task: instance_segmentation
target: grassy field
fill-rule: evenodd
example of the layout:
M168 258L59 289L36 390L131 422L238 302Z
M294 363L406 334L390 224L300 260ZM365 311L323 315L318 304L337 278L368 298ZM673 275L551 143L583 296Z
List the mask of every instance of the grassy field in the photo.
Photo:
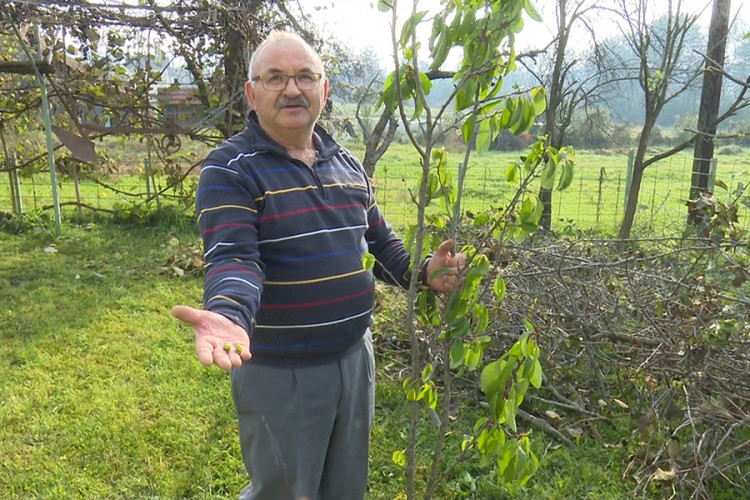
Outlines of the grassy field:
M578 151L575 158L575 180L565 192L553 192L553 230L563 232L570 229L595 230L605 234L615 234L621 222L624 210L628 151L612 152ZM644 175L634 227L634 235L674 234L682 231L687 211L685 204L689 192L692 166L691 151L674 156L648 168ZM124 143L110 141L100 146L110 159L111 173L101 178L101 183L81 182L80 189L82 201L93 207L110 208L115 204L128 205L139 202L148 190L143 173L143 145L132 141ZM375 174L379 203L395 228L402 229L412 223L415 210L410 191L415 193L420 171L417 156L408 144L394 144L378 164ZM482 155L473 155L468 172L464 197L464 208L475 212L500 207L507 203L514 191L505 181L505 172L509 163L517 161L522 152L492 152ZM735 148L723 153L718 149L716 178L734 189L738 183L750 184L750 156ZM34 211L52 204L49 174L39 174L20 178L25 210ZM180 152L182 165L189 166L199 161L208 152L205 146L192 144ZM62 203L73 203L77 199L73 182L68 178L59 185L59 196ZM5 176L0 182L0 210L11 210L10 184ZM450 151L448 163L456 181L457 165L463 158L463 152ZM362 143L352 142L345 144L361 157L364 153ZM158 174L155 178L158 189L167 186L169 179ZM717 195L728 200L731 196L719 189ZM740 221L746 227L750 225L750 217Z
M193 354L192 333L168 314L174 303L200 304L202 280L197 272L178 277L173 267L183 266L199 248L197 230L190 214L152 227L101 222L73 225L65 221L61 236L55 237L51 223L40 218L37 211L49 202L49 176L21 179L28 224L25 233L0 232L0 434L0 498L236 498L247 479L241 460L227 373L201 366ZM624 472L633 449L630 437L635 425L627 414L617 414L609 425L600 427L601 439L582 439L572 451L541 434L534 434L534 448L543 461L540 471L523 491L500 486L488 470L470 467L460 470L460 481L445 484L436 498L519 499L631 499L634 483ZM389 343L394 322L381 322L374 333L378 347L377 413L372 439L369 499L403 499L403 470L392 462L392 453L405 447L408 409L402 393L399 369L404 363ZM584 151L577 154L576 178L568 192L554 195L555 229L576 228L614 232L622 213L626 154L596 154ZM683 154L648 170L642 191L636 230L642 233L673 233L681 228L692 160ZM407 191L415 186L419 168L409 147L403 145L392 148L377 168L376 177L379 200L390 221L399 229L412 222L414 210ZM503 180L506 165L520 153L492 153L474 157L467 186L468 208L477 211L502 204L509 191ZM136 198L89 182L81 184L83 202L110 209L116 202L130 204ZM719 175L728 185L750 165L746 155L728 155L719 159ZM103 179L124 192L146 192L144 177L122 172ZM418 475L425 476L432 432L425 423ZM115 144L121 165L138 165L137 149ZM0 184L0 212L11 208L6 176ZM402 296L384 291L395 315L402 310ZM75 199L71 181L60 184L62 202ZM476 409L470 397L458 417L472 420ZM455 453L462 436L449 439L449 453ZM461 156L452 152L450 164L457 164ZM653 490L649 497L662 498L662 491ZM86 211L86 221L99 221Z
M178 279L171 266L196 249L197 235L191 220L151 228L104 223L64 227L62 236L54 239L48 230L35 229L23 235L0 233L0 430L0 498L91 498L236 498L247 479L241 460L227 373L201 366L193 353L192 332L172 318L169 312L173 304L200 304L202 279L189 273ZM621 478L631 451L626 443L633 424L624 413L615 427L601 428L602 440L583 440L572 451L537 433L533 443L542 461L541 470L524 491L499 486L488 470L471 467L461 470L461 481L444 485L437 498L501 499L506 498L537 499L630 498L633 484ZM403 362L388 343L394 332L384 331L386 320L375 332L378 355L377 413L372 441L369 499L403 499L403 472L391 459L393 452L405 446L408 409L400 387L399 369ZM432 432L426 422L421 460L426 463ZM477 408L469 397L458 418L472 419ZM454 453L462 436L451 436L449 453ZM392 294L393 308L399 308L400 297ZM427 475L423 464L418 474Z

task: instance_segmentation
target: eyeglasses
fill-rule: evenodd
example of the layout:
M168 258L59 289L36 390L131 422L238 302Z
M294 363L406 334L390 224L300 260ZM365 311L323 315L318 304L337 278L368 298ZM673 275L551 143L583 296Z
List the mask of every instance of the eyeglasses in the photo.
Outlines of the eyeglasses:
M260 80L264 89L268 91L277 91L284 90L287 86L290 79L293 79L298 89L303 90L313 90L318 88L322 75L318 73L307 72L296 75L286 75L279 73L273 73L265 75L257 75L250 80L254 82Z

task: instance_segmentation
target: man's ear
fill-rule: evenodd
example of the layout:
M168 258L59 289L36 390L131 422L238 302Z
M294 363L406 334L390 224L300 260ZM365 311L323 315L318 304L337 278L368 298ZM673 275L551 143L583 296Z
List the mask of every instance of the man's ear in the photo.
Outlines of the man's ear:
M247 98L248 99L249 107L254 110L255 108L255 101L254 90L252 82L248 80L245 85L245 89Z
M327 101L328 97L328 89L329 91L328 83L329 83L327 79L324 79L323 85L324 89L322 99L322 105L324 106Z

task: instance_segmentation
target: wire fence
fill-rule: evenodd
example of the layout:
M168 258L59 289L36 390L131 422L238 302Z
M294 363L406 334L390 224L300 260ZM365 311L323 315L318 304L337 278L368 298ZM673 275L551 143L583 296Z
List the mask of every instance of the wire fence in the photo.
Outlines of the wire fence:
M607 234L616 233L623 219L628 181L628 155L616 155L602 165L584 165L577 167L573 184L565 191L553 191L551 229L557 232L592 229ZM58 198L64 214L72 217L90 210L108 211L148 204L155 206L177 204L181 198L176 190L170 188L171 179L142 173L116 173L105 176L79 174L77 183L70 177L58 181ZM637 210L633 227L636 232L657 235L675 235L683 231L687 217L687 201L690 191L693 158L685 155L663 160L645 170L639 194ZM401 163L380 162L374 176L378 201L390 223L401 232L412 223L416 213L417 184L421 171L420 166ZM497 161L479 161L469 167L465 183L462 207L470 213L500 209L508 203L516 190L504 180L507 163ZM53 200L49 173L40 173L26 178L13 170L0 176L0 212L52 212ZM718 185L725 184L731 189L729 193L718 190L717 195L728 202L737 188L750 184L750 179L743 160L730 158L715 162L715 175ZM750 216L742 213L739 222L744 229L750 226ZM441 209L437 202L430 207L433 212ZM456 179L458 167L454 165L452 175ZM187 181L193 184L196 180L193 175Z
M622 223L629 183L628 169L633 157L625 154L613 157L604 164L596 165L587 164L576 168L573 184L565 191L553 191L551 229L556 232L593 229L608 234L615 234ZM644 173L638 197L637 210L633 226L634 230L650 234L673 235L681 233L685 227L688 211L687 203L691 188L693 161L692 156L684 155L666 159L647 168ZM404 227L412 223L416 208L414 201L420 168L415 166L379 164L375 176L379 204L394 227ZM475 213L504 207L516 193L514 187L505 181L506 163L472 165L469 169L465 186L462 205L465 210ZM729 202L734 193L750 183L750 175L743 160L731 158L713 162L708 186L727 184L729 193L717 189L717 196ZM750 226L750 213L741 214L739 222L744 229ZM455 179L458 169L456 165L453 174Z

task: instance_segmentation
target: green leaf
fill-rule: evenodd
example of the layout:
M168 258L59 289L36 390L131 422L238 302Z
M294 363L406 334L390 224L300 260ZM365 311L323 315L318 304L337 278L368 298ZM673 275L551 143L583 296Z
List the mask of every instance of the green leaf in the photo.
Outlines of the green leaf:
M487 395L493 393L497 393L500 389L500 376L507 362L501 359L487 364L480 374L480 389Z
M429 94L433 85L433 84L429 77L426 73L423 72L419 72L420 84L421 82L422 89L425 95Z
M508 401L505 405L505 411L504 415L505 419L505 424L511 429L513 433L517 433L516 417L516 413L517 409L515 404L514 404L516 396L515 391L515 387L512 387L508 396Z
M447 58L451 48L451 39L448 30L445 30L440 36L436 45L432 53L433 60L430 66L430 69L436 69L440 68Z
M546 92L544 87L537 87L531 90L532 103L535 115L537 116L543 113L546 109Z
M394 463L395 464L400 467L404 467L406 464L406 453L402 450L395 450L392 455L392 459Z
M561 191L568 188L572 183L574 176L574 167L573 162L566 158L562 158L561 163L563 169L558 183L557 190Z
M476 216L473 223L474 227L479 227L486 224L490 219L489 215L485 213L481 213L477 215Z
M485 417L481 417L479 418L478 418L474 425L473 430L473 434L477 434L481 428L485 425L489 418Z
M506 108L510 108L512 110L512 114L508 122L507 128L512 134L517 134L519 130L523 120L523 101L519 99L509 99L509 105L506 105ZM501 122L503 121L501 116Z
M534 363L532 372L529 378L530 382L536 389L540 388L543 380L543 376L542 369L541 365L537 359Z
M371 270L374 268L375 260L376 260L373 254L366 252L362 259L363 268L367 270Z
M543 172L541 180L541 188L548 190L552 190L555 184L557 169L557 163L551 158Z
M526 198L523 203L519 213L519 217L521 224L521 228L528 233L532 233L537 229L542 210L538 210L538 206L543 208L541 203L534 203L530 198Z
M508 106L506 101L506 105L505 107L500 115L500 118L498 122L498 126L502 129L507 130L510 125L510 121L512 117L512 109L514 108Z
M466 365L469 370L472 371L476 370L481 364L483 356L484 350L481 344L473 342L470 347L468 355L466 358Z
M423 382L425 382L429 381L431 377L433 372L433 368L431 363L427 363L427 364L422 371L421 377Z
M460 338L456 338L453 342L450 352L450 367L454 369L464 365L464 359L467 352L467 348L465 342Z
M403 383L403 388L406 394L407 400L412 401L417 401L417 386L415 382L408 376Z
M489 312L487 306L480 304L475 304L473 314L475 319L474 332L479 333L484 332L488 326L489 322Z
M532 4L531 0L523 0L523 6L530 18L533 20L540 22L543 20Z
M534 106L525 99L519 99L516 110L511 120L511 125L508 130L514 134L518 134L529 130L533 124L534 120Z
M451 305L450 309L446 312L446 321L454 321L459 318L463 318L468 311L468 305L466 301L462 300L454 300Z
M480 122L478 133L476 140L476 150L478 154L486 153L489 149L491 141L491 124L490 120L485 119Z
M506 174L505 176L506 182L513 184L518 184L520 181L520 169L518 163L511 163L506 170Z
M455 96L455 111L461 111L473 105L475 101L477 82L472 79L466 79L462 84Z
M396 109L397 90L395 84L396 72L392 71L386 78L381 96L378 102L378 108L384 103L388 110L392 111Z
M464 123L462 126L462 132L464 143L468 144L473 134L475 128L476 120L476 115L471 115Z
M516 477L522 477L525 471L527 464L527 455L524 449L520 445L517 449L516 454L515 467Z
M400 44L402 47L406 47L412 34L416 30L416 26L421 22L425 15L426 15L427 11L422 11L416 13L407 20L402 27L401 35L400 40Z
M498 303L502 302L505 296L506 292L506 284L504 279L502 275L498 275L495 280L494 285L494 292L496 299Z

